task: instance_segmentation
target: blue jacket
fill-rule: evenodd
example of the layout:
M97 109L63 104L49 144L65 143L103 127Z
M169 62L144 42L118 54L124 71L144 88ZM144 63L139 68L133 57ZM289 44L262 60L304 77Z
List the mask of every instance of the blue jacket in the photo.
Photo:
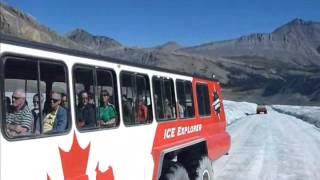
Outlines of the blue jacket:
M60 105L57 113L56 118L56 119L54 123L53 128L51 132L53 133L64 132L67 128L67 120L68 122L67 117L68 117L66 109L61 106Z

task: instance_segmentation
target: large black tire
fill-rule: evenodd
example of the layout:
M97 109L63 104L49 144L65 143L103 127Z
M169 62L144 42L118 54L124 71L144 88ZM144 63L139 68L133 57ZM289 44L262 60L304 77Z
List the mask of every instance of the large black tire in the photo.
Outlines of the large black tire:
M163 165L163 167L161 175L159 179L160 180L189 180L189 177L187 172L185 168L180 164L176 162L169 161L165 161Z
M197 176L196 176L195 180L213 180L214 176L213 168L212 163L212 162L208 157L204 156L199 161L199 165L196 170L196 172Z

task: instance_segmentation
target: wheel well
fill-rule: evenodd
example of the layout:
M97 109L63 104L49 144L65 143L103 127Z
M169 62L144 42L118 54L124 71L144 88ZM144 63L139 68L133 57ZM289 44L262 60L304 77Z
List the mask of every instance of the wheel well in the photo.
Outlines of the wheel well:
M207 145L205 141L203 141L183 148L168 152L165 154L163 159L166 160L171 160L176 161L182 163L179 161L185 161L185 159L189 158L190 160L190 156L191 154L193 158L192 159L196 158L199 159L203 156L208 154Z
M190 176L190 169L194 168L201 158L208 155L207 145L205 141L203 141L198 143L197 143L183 148L168 152L165 155L164 153L163 161L172 161L176 162L180 164L187 169L187 170ZM163 169L166 168L164 163L163 162L161 169L161 173Z

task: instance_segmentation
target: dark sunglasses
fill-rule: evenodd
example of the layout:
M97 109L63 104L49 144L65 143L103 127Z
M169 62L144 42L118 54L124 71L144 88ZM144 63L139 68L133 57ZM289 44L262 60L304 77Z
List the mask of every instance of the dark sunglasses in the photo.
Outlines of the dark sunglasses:
M59 101L59 99L57 99L51 98L50 101L53 101L55 103Z
M33 101L34 104L39 104L39 101Z

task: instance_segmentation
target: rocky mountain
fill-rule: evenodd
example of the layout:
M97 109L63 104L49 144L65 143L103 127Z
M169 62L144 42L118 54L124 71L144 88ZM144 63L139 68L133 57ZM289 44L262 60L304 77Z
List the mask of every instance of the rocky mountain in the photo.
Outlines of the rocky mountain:
M0 2L0 32L11 35L30 40L98 54L152 66L160 67L176 71L191 73L211 77L213 73L223 86L224 96L225 99L242 101L263 102L273 104L295 104L320 105L320 48L319 23L296 19L270 33L260 34L254 34L241 37L237 39L208 43L193 47L183 47L175 42L171 42L151 48L135 48L126 46L109 37L93 35L81 29L77 29L63 36L38 23L31 17L25 13Z
M170 52L183 48L181 45L176 42L172 41L170 41L166 43L155 47L154 49L158 49L157 50Z
M121 44L115 40L111 38L103 36L95 36L86 31L82 29L77 29L67 34L67 38L75 42L95 51L99 52L106 51L110 51L114 50L121 49L123 48Z
M185 48L177 50L178 52L201 56L210 59L220 58L226 61L221 63L223 67L228 73L228 82L225 89L231 88L225 93L228 97L237 96L233 98L245 100L253 98L252 101L259 99L266 102L272 103L285 102L289 104L298 104L302 102L307 102L310 104L320 104L320 47L320 22L305 21L300 19L294 19L294 20L278 28L271 33L245 35L237 39L203 44L198 46Z
M71 40L67 39L45 26L40 24L36 21L29 15L23 12L5 4L0 1L0 32L6 34L10 35L29 40L50 44L63 47L68 48L78 49L84 51L89 51L84 47Z
M278 28L271 33L259 33L241 37L237 39L225 41L208 43L193 47L182 49L180 51L209 57L213 58L218 57L222 57L234 59L241 56L254 57L260 57L260 59L267 59L268 61L279 62L279 61L291 66L316 66L320 67L320 22L304 21L300 19L294 19L294 20Z

